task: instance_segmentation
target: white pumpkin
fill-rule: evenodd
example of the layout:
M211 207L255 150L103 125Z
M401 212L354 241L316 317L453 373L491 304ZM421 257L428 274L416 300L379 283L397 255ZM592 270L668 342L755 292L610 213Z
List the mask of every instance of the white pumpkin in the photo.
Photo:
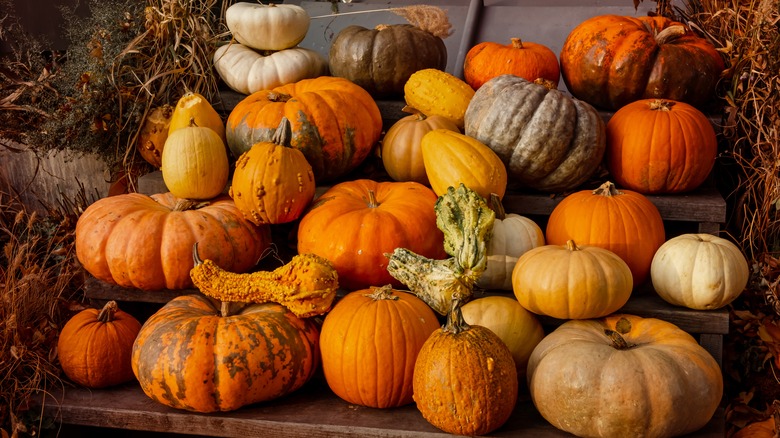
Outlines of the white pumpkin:
M496 196L491 195L490 204L496 214L493 230L493 234L489 242L487 250L487 262L486 269L477 281L477 286L485 289L504 290L513 291L512 278L513 270L519 257L530 250L545 244L544 231L532 220L519 214L505 213L500 199Z
M276 87L306 79L318 77L326 74L328 67L327 60L315 50L298 47L291 48L274 52L264 55L247 46L237 43L220 46L214 53L214 65L219 75L226 84L235 91L247 95L262 90L272 89Z
M747 260L739 248L729 240L710 234L702 234L688 233L669 239L658 249L651 263L651 278L653 286L660 297L671 304L699 310L720 309L735 300L746 287L750 274Z
M308 31L311 18L301 6L289 4L264 4L248 2L237 2L228 7L225 13L225 23L235 39L240 43L258 50L269 50L276 51L295 47L304 39Z

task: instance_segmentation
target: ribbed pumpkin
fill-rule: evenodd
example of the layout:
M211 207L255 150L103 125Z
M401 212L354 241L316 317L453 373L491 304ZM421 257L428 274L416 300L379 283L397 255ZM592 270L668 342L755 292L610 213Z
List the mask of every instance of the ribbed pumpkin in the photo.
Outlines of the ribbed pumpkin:
M261 90L245 98L234 107L227 120L227 144L234 156L238 157L256 143L270 140L282 117L288 117L292 126L291 146L301 150L311 165L318 184L328 182L344 175L363 162L379 139L382 131L382 118L376 102L365 90L346 79L327 76L321 76L316 78L306 79L269 90Z
M627 263L633 275L634 286L639 286L648 279L652 260L656 251L666 240L663 220L658 210L652 202L642 194L628 190L619 190L612 182L606 182L595 190L583 190L570 194L555 207L549 217L546 229L546 242L551 245L563 245L571 239L580 245L595 246L607 249L615 253Z
M474 299L463 305L462 310L464 321L471 326L482 326L488 328L500 338L509 349L515 361L519 384L524 385L528 360L532 352L545 335L544 329L538 318L519 304L517 300L511 297L494 295Z
M438 197L431 189L415 182L378 182L366 179L343 182L333 186L318 198L300 220L297 233L297 248L299 253L314 253L329 260L337 270L340 285L349 290L363 289L373 285L391 284L398 288L402 284L387 272L388 259L384 253L391 253L397 248L407 248L426 257L438 259L446 256L443 246L443 233L437 228L434 207Z
M507 185L507 171L500 158L491 149L481 142L464 134L446 129L436 129L425 134L421 141L421 150L427 177L434 192L439 196L446 194L449 187L458 187L461 183L487 200L493 192L500 198L504 197Z
M100 199L86 208L77 221L75 232L75 247L78 260L91 275L105 282L148 291L164 289L184 289L193 286L189 273L193 266L192 248L195 242L200 242L202 257L214 260L221 267L236 272L245 272L252 268L271 241L269 227L259 227L246 220L230 198L226 196L200 203L176 198L170 193L156 194L149 196L137 193L130 193Z
M149 112L145 118L136 142L137 149L144 160L156 168L160 168L162 163L162 153L164 149L165 142L168 136L169 126L173 112L173 107L169 105L165 104L154 108Z
M701 111L686 103L660 99L643 99L623 106L610 119L606 126L607 138L606 161L610 173L619 186L645 194L670 194L690 191L700 186L707 178L714 165L717 154L717 137L711 122Z
M81 311L67 321L60 332L57 347L57 352L60 364L67 377L74 382L89 388L103 388L131 381L134 377L131 365L131 354L134 341L141 328L141 323L133 316L119 309L116 301L108 301L101 310L89 308Z
M532 400L540 414L555 427L578 436L601 437L660 437L683 436L702 428L712 417L720 404L723 393L723 378L716 360L690 335L671 323L656 318L642 318L630 315L613 315L604 319L567 321L546 336L534 350L528 364L529 388Z
M519 38L511 38L510 43L506 45L489 41L478 43L467 52L464 62L464 79L473 89L477 90L486 82L494 77L504 74L511 74L532 81L541 78L551 81L557 88L560 78L560 70L557 56L548 46L528 41L523 41Z
M321 330L320 345L323 372L329 386L336 395L352 404L377 408L397 407L412 403L412 380L417 354L426 340L440 325L435 313L421 300L412 294L394 289L388 285L351 292L344 296L325 317Z
M179 129L189 127L194 123L196 126L209 128L215 131L223 142L226 142L225 129L225 125L221 117L208 100L202 95L196 92L188 91L183 94L174 107L168 127L168 135Z
M230 5L225 11L225 23L234 38L240 43L257 50L278 51L294 47L304 39L309 29L311 18L305 9L298 5L269 3L265 4L250 2L237 2Z
M226 146L217 133L212 128L196 126L193 117L191 126L174 130L167 137L162 155L161 166L161 171L164 182L169 191L176 197L196 200L206 200L214 198L224 191L228 181L230 169Z
M414 400L418 409L426 420L435 427L452 434L473 436L487 434L501 427L510 417L516 404L518 393L518 384L516 366L511 352L501 339L488 328L476 325L468 325L463 318L460 301L457 297L453 301L453 309L448 315L446 324L431 335L422 347L416 361L413 380Z
M314 197L316 186L312 169L301 151L290 146L291 129L289 120L283 118L271 141L257 143L248 151L240 156L236 163L229 193L238 208L246 218L256 224L278 224L290 222L299 218Z
M448 118L436 115L428 116L410 107L405 107L404 111L413 113L396 121L387 131L382 140L381 149L381 157L384 168L390 177L396 181L413 181L430 187L430 184L425 169L421 146L421 141L424 135L435 129L446 129L459 133L457 126Z
M410 24L397 24L387 25L383 24L371 29L356 25L347 26L338 33L329 48L329 61L330 73L334 76L346 78L362 87L376 98L403 95L404 86L411 75L417 71L429 68L445 70L447 62L447 49L441 38Z
M633 289L632 273L627 264L613 252L596 246L579 246L570 239L564 246L546 245L535 248L520 256L514 268L512 276L514 294L520 304L531 312L560 319L586 319L602 317L617 311L628 301Z
M479 140L496 152L508 170L510 180L530 188L547 192L562 192L576 188L588 180L598 169L601 164L606 146L605 124L596 110L585 102L575 99L550 86L534 83L513 75L501 75L490 80L480 87L471 101L465 114L465 134Z
M273 303L247 305L234 313L226 304L221 305L201 295L184 295L172 299L145 322L133 346L132 363L134 373L146 395L157 402L175 408L204 413L235 410L243 406L280 397L299 389L315 374L319 363L319 332L314 320L298 318L281 305Z
M429 68L414 72L404 84L404 98L407 105L417 109L427 115L440 115L451 119L459 129L463 129L464 123L464 115L469 104L474 95L474 91L466 82L455 76L439 69Z
M680 22L676 22L662 16L640 17L613 15L599 15L583 21L572 30L565 40L559 57L563 79L568 89L574 96L602 109L615 110L633 101L645 98L660 98L684 101L700 108L713 99L716 85L724 66L723 60L713 45Z
M705 310L722 308L736 299L743 291L747 285L750 275L749 265L741 250L731 241L714 235L701 233L687 233L669 239L657 250L651 264L651 278L654 290L666 301L672 304L700 310Z

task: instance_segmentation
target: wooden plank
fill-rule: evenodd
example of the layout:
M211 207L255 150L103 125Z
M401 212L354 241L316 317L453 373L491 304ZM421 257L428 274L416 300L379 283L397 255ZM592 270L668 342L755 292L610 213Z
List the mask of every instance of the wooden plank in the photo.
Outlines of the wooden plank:
M193 413L164 406L147 398L136 382L108 389L94 390L79 388L68 388L62 398L55 400L51 394L44 397L43 415L68 424L145 431L243 438L250 436L283 436L291 438L320 438L341 437L370 438L405 437L436 438L450 436L431 425L422 417L414 404L392 409L375 409L349 404L332 393L322 377L317 376L301 390L279 399L246 407L232 412L205 414ZM522 394L514 413L505 425L486 437L513 437L524 436L544 438L572 436L554 428L536 411L527 394ZM719 409L707 425L688 437L722 437L725 430L724 410Z

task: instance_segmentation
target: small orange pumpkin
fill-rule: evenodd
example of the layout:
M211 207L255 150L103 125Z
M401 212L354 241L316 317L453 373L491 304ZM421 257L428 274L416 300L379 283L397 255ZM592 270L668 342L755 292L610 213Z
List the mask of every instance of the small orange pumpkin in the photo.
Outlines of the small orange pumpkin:
M557 56L548 46L532 42L523 41L519 38L511 38L510 43L505 45L494 42L482 42L472 47L468 52L464 61L464 79L475 91L491 78L504 74L510 74L521 77L529 81L534 81L540 78L552 81L557 88L560 78L560 70Z

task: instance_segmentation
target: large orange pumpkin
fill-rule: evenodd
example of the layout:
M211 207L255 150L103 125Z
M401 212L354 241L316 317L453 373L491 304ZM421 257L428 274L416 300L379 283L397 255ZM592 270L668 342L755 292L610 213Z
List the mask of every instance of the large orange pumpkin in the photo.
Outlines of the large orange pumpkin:
M510 74L521 77L529 81L534 81L540 78L551 81L557 86L560 79L560 71L557 55L548 47L538 43L523 41L519 38L511 38L510 43L506 45L494 42L482 42L474 46L468 51L464 61L464 80L475 90L494 77L504 74Z
M329 189L316 200L300 220L297 236L298 253L314 253L329 260L338 272L340 286L350 290L362 289L374 285L391 284L399 288L402 284L390 275L387 269L389 260L384 254L393 252L396 248L406 248L427 258L444 258L443 234L437 227L434 206L438 198L431 189L415 182L378 182L366 179L338 183Z
M560 55L561 72L566 86L574 96L602 109L615 110L630 102L644 98L663 98L686 102L700 108L712 100L717 82L725 64L713 45L682 24L661 16L636 17L615 15L601 15L587 19L574 28L565 40Z
M313 168L315 179L319 182L331 181L351 171L364 161L380 137L383 124L379 109L373 98L361 87L344 78L322 76L312 79L306 79L269 90L258 91L248 96L236 105L229 115L226 125L227 144L234 156L238 157L257 142L270 141L283 116L288 117L292 126L291 146L301 150Z
M167 406L198 412L232 411L246 405L277 398L299 389L315 374L319 363L319 331L314 320L298 318L283 306L275 303L251 304L233 313L225 302L220 308L219 303L201 295L183 295L170 301L144 323L133 346L132 359L133 371L147 397Z
M110 283L143 290L184 289L193 286L189 273L193 266L192 249L196 242L200 243L201 256L212 260L225 269L235 272L244 272L255 266L262 253L270 244L270 232L267 226L258 227L246 220L230 198L225 196L201 203L176 198L170 193L156 194L149 196L137 193L130 193L100 199L89 206L79 217L75 231L75 245L77 258L85 269L97 279Z
M349 403L377 408L396 407L412 403L412 378L418 352L428 338L440 325L435 313L424 301L412 294L392 289L389 285L352 292L344 296L325 317L321 330L320 345L323 371L328 385L335 394Z
M695 189L705 181L714 165L717 154L717 137L711 122L701 111L686 103L660 99L642 99L620 108L610 119L606 127L607 140L606 159L609 171L619 186L645 194L663 194L685 192Z
M642 194L628 190L618 190L613 183L607 182L595 190L582 190L571 194L562 200L553 210L548 219L546 231L546 242L550 245L563 245L570 240L574 240L577 244L595 246L607 249L617 254L631 269L634 286L638 286L648 279L652 260L657 250L665 242L665 230L663 220L658 210L652 202Z

